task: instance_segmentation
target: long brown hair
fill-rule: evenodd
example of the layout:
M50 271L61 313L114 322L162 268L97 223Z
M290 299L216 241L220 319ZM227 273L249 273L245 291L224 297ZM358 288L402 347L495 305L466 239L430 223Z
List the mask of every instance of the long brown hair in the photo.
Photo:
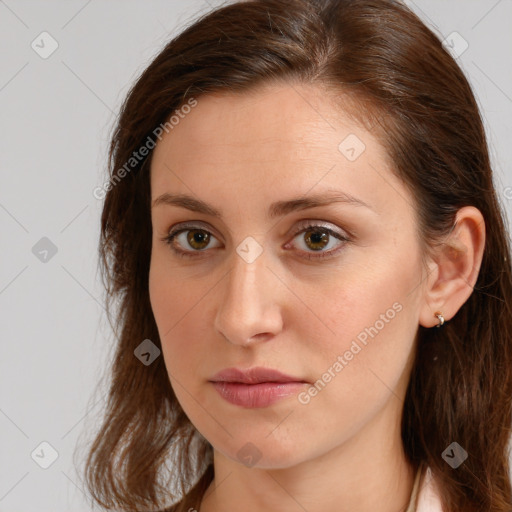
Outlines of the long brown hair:
M466 77L438 38L410 9L393 0L257 0L230 3L201 17L165 46L133 85L123 105L110 143L109 176L101 221L100 261L107 293L108 313L117 334L104 422L87 455L85 477L92 496L103 508L155 509L186 498L168 510L186 510L196 505L213 477L211 445L199 435L182 410L172 390L162 356L146 367L133 353L145 338L161 348L148 291L151 233L149 172L152 153L126 167L130 160L187 101L215 91L244 92L260 84L276 81L319 85L354 102L340 101L340 108L371 129L385 147L397 176L407 185L414 197L424 253L450 233L458 209L469 204L479 209L486 223L486 245L478 279L469 299L442 329L418 328L415 361L403 409L402 438L406 454L412 465L428 464L439 484L444 511L510 512L512 499L507 448L511 433L512 403L512 279L505 217L495 192L486 137L478 107ZM455 470L443 460L442 453L454 441L467 450L468 458ZM177 489L176 495L170 495L170 487ZM168 480L161 480L167 467Z

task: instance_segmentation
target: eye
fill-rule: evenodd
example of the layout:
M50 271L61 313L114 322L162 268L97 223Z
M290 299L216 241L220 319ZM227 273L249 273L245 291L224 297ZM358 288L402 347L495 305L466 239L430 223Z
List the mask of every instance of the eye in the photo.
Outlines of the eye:
M169 245L174 253L183 257L192 257L196 256L193 252L201 252L206 250L211 240L217 240L208 230L195 226L183 226L182 224L181 229L173 230L161 240ZM188 247L192 247L193 251L180 249L179 247Z
M305 258L310 259L330 257L337 253L344 244L351 240L347 236L326 226L309 221L303 225L301 231L295 233L293 239L298 238L304 244L301 252L305 252ZM180 225L160 240L169 245L172 251L180 257L195 257L202 255L197 253L206 252L212 239L217 240L211 233L212 232L195 225ZM289 242L284 248L290 248ZM330 250L323 250L328 246ZM193 249L191 250L185 249L188 247ZM332 249L333 245L338 247Z
M306 253L305 258L310 259L330 257L339 252L341 246L350 241L348 237L339 232L335 231L320 224L312 223L308 222L301 231L295 234L294 239L297 238L303 243L303 248ZM324 250L327 246L330 250ZM333 246L338 248L332 249Z

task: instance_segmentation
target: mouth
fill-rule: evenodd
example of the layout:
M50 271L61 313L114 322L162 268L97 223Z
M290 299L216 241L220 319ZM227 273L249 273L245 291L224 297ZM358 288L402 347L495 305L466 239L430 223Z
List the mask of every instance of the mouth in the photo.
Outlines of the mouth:
M295 394L308 384L306 380L290 376L276 370L260 367L242 370L236 368L228 368L216 374L210 381L221 397L231 404L247 408L266 407L284 398Z
M255 367L244 370L236 368L228 368L221 371L211 378L211 382L223 382L249 384L274 383L282 383L299 382L306 383L307 381L301 378L291 376L283 373L277 370L263 367Z

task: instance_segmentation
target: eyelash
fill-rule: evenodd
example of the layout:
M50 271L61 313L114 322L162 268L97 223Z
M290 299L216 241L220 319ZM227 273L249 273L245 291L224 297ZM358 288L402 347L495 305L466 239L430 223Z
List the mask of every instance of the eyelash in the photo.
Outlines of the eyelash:
M308 223L300 227L300 230L295 233L292 238L294 238L310 229L317 229L320 233L324 232L341 241L340 247L326 251L316 253L306 252L307 256L303 257L309 260L320 259L333 256L339 252L344 245L350 241L350 238L344 236L339 233L324 226L317 224ZM200 230L212 235L209 231L199 226L186 225L179 229L171 232L160 240L167 244L176 255L186 258L191 258L200 257L206 250L198 250L186 251L176 248L174 244L174 240L180 233L192 230Z

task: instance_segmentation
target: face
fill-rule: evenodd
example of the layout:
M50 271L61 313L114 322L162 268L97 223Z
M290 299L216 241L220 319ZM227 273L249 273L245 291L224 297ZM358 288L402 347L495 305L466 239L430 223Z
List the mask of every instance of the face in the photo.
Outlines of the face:
M327 453L348 441L388 412L396 420L401 413L418 323L423 275L413 200L403 184L392 174L385 152L372 133L355 124L318 86L281 85L266 86L250 93L205 95L156 145L151 168L152 219L153 235L149 283L151 304L161 339L163 356L173 390L183 410L200 433L223 455L239 462L248 454L259 468L286 467ZM212 384L216 372L235 367L244 370L258 366L278 370L300 382L275 385ZM173 201L177 195L191 196L191 200Z

